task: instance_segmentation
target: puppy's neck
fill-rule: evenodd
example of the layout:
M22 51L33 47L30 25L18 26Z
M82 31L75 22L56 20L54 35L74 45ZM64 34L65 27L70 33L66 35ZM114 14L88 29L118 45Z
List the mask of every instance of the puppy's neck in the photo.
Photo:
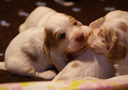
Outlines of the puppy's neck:
M85 47L83 48L79 51L74 53L68 53L64 56L66 56L66 60L69 62L73 60L75 60L73 59L79 56L83 53L87 51L89 49Z

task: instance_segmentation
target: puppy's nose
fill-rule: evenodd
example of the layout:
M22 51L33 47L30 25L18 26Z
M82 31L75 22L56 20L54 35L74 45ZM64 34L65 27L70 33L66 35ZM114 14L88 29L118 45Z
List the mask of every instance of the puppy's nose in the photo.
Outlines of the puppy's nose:
M76 41L81 42L81 41L85 40L85 38L83 34L82 34L76 38Z

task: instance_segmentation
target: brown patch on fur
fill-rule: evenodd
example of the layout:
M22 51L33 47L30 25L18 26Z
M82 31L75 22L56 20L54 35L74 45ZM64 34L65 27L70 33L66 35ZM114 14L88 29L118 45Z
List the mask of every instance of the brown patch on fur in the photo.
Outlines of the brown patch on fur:
M58 47L58 46L57 33L56 33L51 30L45 29L45 35L46 35L45 39L45 43L50 47Z
M120 41L119 38L121 38L120 33L115 31L115 30L112 29L112 28L108 30L106 28L102 28L104 29L100 31L99 34L98 34L101 39L102 41L103 39L103 43L106 45L106 49L108 50L107 56L110 61L115 62L119 61L125 58L127 53L127 49L125 44Z
M112 42L114 41L112 41L114 37L118 38L122 38L121 37L119 32L115 32L115 30L111 29L108 30L104 28L104 29L99 32L99 34L98 34L104 44L106 44L106 49L109 50Z
M80 65L77 63L73 63L71 67L74 68L78 67Z
M103 43L106 45L106 49L109 50L111 41L113 34L113 29L110 33L109 31L105 29L103 30L101 29L99 33L98 34L98 35Z
M118 28L124 32L128 32L127 31L128 26L123 22L120 22L118 26Z
M69 15L65 14L64 15L68 17L69 17L69 19L72 25L74 25L79 26L78 21L73 17Z
M31 53L26 50L26 48L21 48L21 51L31 60L35 62L37 62L37 57Z
M54 48L52 47L57 48L59 44L58 45L59 41L57 38L57 33L52 31L52 30L45 29L45 36L46 34L44 41L43 52L50 58L51 57L50 52L50 48Z
M110 49L108 52L107 56L110 61L115 62L122 60L126 57L127 53L127 48L126 47L122 42L118 41L118 39L117 38L113 38Z

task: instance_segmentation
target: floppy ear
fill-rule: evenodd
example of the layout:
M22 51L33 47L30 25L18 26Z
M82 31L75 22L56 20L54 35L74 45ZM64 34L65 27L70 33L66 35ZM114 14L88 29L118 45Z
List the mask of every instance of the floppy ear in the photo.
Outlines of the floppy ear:
M50 49L46 43L45 43L43 47L43 51L45 55L49 58L51 57Z
M102 17L98 19L89 24L89 26L91 29L95 29L98 28L104 23L105 17Z
M49 35L49 34L48 30L44 30L45 32L45 36L44 40L43 51L45 55L49 58L51 57L51 52L50 48L51 46L49 38L50 38Z
M115 36L113 36L112 39L110 46L110 48L107 54L108 59L113 62L116 62L121 60L125 58L127 53L127 46L125 44L118 40L119 39Z

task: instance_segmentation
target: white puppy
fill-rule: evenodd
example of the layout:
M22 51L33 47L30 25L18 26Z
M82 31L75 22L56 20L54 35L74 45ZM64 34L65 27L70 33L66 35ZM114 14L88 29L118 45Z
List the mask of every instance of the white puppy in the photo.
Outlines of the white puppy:
M60 13L55 13L47 19L44 25L40 24L38 24L38 21L41 22L43 15L38 15L39 17L34 19L35 21L31 20L28 16L29 20L27 23L27 20L22 26L22 30L20 26L20 30L23 31L13 39L7 48L5 55L5 61L1 63L0 64L0 68L6 69L12 73L25 76L40 77L46 79L52 79L54 78L56 74L55 72L51 70L47 71L46 70L51 67L54 66L56 67L58 71L61 71L66 64L65 58L64 58L66 54L71 53L73 53L79 51L79 50L84 47L83 42L84 44L87 38L86 35L88 35L88 31L85 33L82 28L81 25L81 23L79 22L74 18L68 15L67 15ZM30 24L30 27L28 22L32 22L30 21L34 21ZM36 22L37 20L37 25L39 25L39 27L37 26L35 20ZM28 28L30 29L26 30L24 30ZM42 7L39 7L37 10ZM33 16L37 16L35 15L30 15ZM32 28L31 26L32 24L33 26ZM33 11L36 12L38 11Z
M117 72L116 75L123 75L128 74L128 54L127 56L128 50L128 12L124 11L122 11L116 10L118 11L113 11L109 13L104 17L97 20L90 24L90 27L95 30L92 30L92 34L90 34L89 39L92 39L90 40L89 40L91 44L91 48L98 53L102 53L107 56L108 60L109 60L115 63L114 65L116 69Z
M75 4L72 2L67 2L64 0L54 0L55 2L60 4L64 6L73 6Z
M115 72L115 70L112 64L108 62L108 61L105 55L101 54L98 54L93 51L90 47L89 45L91 44L89 42L86 46L85 44L86 47L80 52L76 54L77 57L75 58L65 66L65 68L55 77L53 81L60 80L81 80L86 77L94 77L102 79L109 78L113 76L114 76Z

